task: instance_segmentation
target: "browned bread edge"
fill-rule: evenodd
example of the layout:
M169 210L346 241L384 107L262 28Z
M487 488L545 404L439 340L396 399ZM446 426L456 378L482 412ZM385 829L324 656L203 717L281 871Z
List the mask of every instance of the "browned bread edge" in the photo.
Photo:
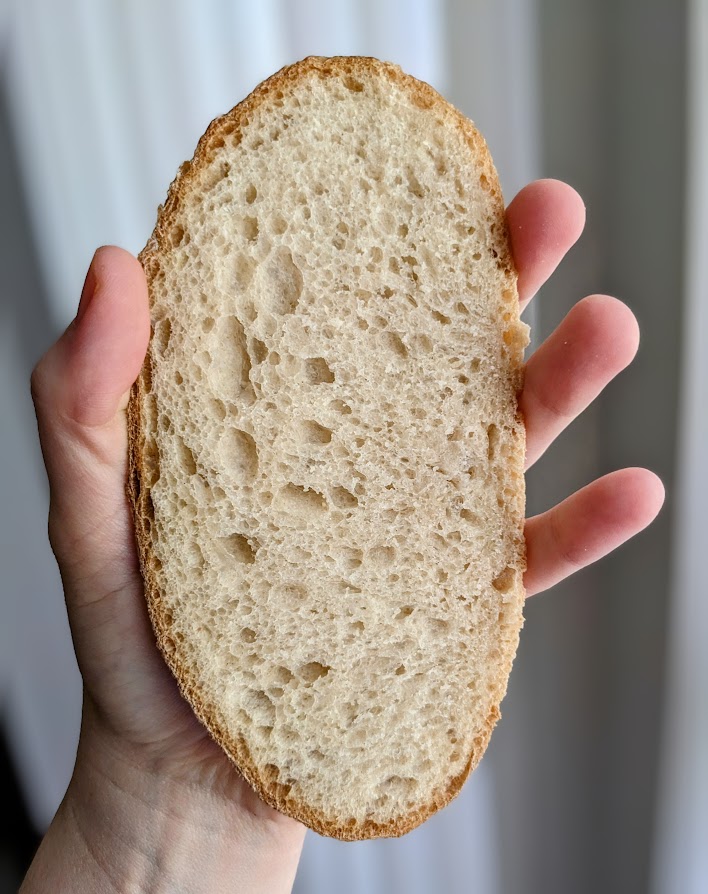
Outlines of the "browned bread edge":
M127 411L129 447L128 495L133 512L136 539L148 610L159 649L177 681L181 692L200 720L246 780L266 803L324 835L346 840L401 836L414 828L453 799L481 758L500 715L498 705L492 707L483 734L478 737L463 771L456 776L425 805L385 823L369 822L340 825L323 813L287 797L282 785L254 762L243 738L232 738L221 729L213 712L201 699L196 684L185 667L177 661L171 644L169 620L163 608L162 598L151 569L151 537L150 524L152 509L149 493L141 486L145 435L141 427L140 407L151 372L149 352L142 370L132 389ZM368 57L309 57L295 64L285 67L257 87L249 96L227 113L213 121L199 141L192 160L183 163L170 187L165 204L159 208L156 226L140 257L149 287L159 268L159 258L163 245L169 245L169 235L185 191L195 172L212 160L214 151L222 147L225 135L237 135L248 123L249 115L276 92L313 73L325 77L384 75L410 92L414 103L423 108L436 108L448 122L460 128L472 153L484 171L499 222L497 250L500 264L512 272L514 268L508 244L503 202L496 172L484 140L472 123L430 86L404 73L398 66ZM525 445L521 439L515 447L523 458ZM521 386L523 372L521 366L517 371L517 389Z

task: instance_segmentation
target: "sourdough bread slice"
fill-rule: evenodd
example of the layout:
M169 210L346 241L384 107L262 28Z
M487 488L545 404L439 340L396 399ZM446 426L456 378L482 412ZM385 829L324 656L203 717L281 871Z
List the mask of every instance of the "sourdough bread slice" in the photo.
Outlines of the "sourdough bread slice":
M272 76L231 112L213 122L172 185L142 258L149 285L153 331L149 351L129 404L131 495L147 600L159 647L198 717L265 801L323 834L350 840L404 834L451 800L482 756L499 713L522 623L524 552L524 428L516 406L528 329L519 321L517 291L498 180L484 142L474 126L430 87L393 66L370 58L309 58Z

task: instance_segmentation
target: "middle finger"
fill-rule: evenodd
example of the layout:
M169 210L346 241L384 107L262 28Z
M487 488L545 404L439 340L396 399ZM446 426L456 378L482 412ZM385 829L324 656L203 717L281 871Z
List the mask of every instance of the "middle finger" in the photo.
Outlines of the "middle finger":
M631 310L617 299L604 295L593 295L577 303L557 328L534 353L527 362L525 380L519 406L525 420L527 445L526 468L531 467L563 429L585 409L614 377L631 362L637 351L639 340L638 324Z

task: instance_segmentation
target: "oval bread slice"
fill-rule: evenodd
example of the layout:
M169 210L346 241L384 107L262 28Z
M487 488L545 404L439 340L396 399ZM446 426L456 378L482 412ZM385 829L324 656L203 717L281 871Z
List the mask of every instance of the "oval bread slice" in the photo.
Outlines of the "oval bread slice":
M130 401L130 490L148 606L160 649L200 720L266 802L324 834L348 840L404 834L451 800L481 757L498 717L522 622L524 554L524 428L516 407L528 327L519 322L517 290L497 176L483 140L473 125L431 88L390 65L368 58L309 58L272 76L229 113L213 122L176 179L141 258L149 283L153 331L149 352Z

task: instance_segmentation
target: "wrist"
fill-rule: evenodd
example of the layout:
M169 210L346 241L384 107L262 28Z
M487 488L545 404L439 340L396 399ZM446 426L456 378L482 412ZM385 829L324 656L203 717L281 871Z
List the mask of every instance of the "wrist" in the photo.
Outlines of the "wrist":
M72 882L65 887L55 882L25 889L28 894L38 891L105 891L137 894L179 891L188 894L232 892L290 892L304 839L304 827L249 798L250 790L241 797L232 798L210 785L177 779L135 760L135 755L96 731L83 729L74 775L47 839L55 866L57 852L71 855L63 876Z

